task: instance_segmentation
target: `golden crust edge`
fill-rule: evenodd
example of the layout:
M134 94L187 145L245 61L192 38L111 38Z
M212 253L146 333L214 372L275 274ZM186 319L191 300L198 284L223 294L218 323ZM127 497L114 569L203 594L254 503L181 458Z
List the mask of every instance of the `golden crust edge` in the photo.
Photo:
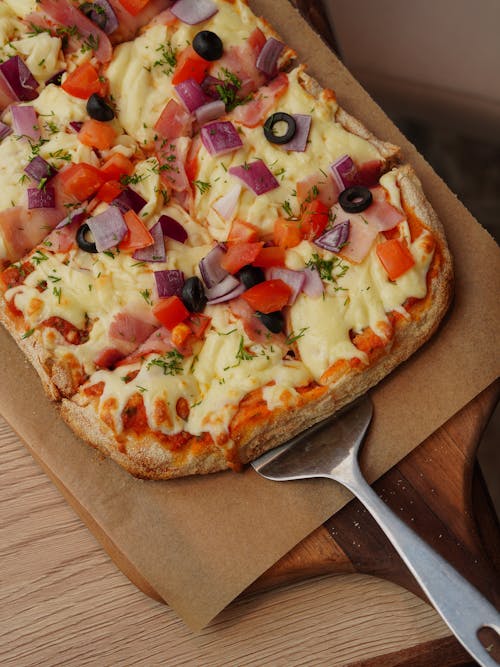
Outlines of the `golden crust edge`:
M367 141L376 148L385 162L384 171L386 171L397 165L401 155L401 151L399 147L391 143L380 140L359 121L339 105L338 105L334 114L334 118L345 130ZM305 66L299 66L298 78L299 82L309 94L318 99L325 90L318 81L305 72Z
M44 349L37 339L39 335L38 331L31 337L23 338L15 324L14 320L7 314L6 303L4 297L0 293L0 321L7 330L18 346L30 362L40 377L45 392L50 399L57 402L61 397L60 391L53 380L46 364L49 359L49 355Z

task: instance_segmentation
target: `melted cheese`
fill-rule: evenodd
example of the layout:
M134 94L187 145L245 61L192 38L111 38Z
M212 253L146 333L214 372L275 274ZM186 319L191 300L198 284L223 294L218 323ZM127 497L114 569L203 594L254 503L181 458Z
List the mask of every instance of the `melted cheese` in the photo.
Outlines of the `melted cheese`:
M34 327L50 317L54 316L63 318L79 329L85 329L89 320L92 324L88 342L78 346L77 354L87 372L93 372L95 368L93 361L98 353L111 345L108 335L109 326L117 313L127 311L146 321L152 321L151 309L141 292L148 297L153 294L154 278L150 268L133 260L130 255L114 253L113 258L103 253L93 255L77 250L69 252L70 263L65 265L66 255L49 253L45 248L42 252L47 259L40 261L35 271L28 276L23 285L7 291L7 299L13 298L15 306L24 313L28 328ZM63 357L68 351L68 346L60 336L54 338L45 335L45 341L54 352L56 357ZM36 287L43 281L48 285L42 293ZM34 310L32 303L38 305Z
M155 137L154 127L164 107L171 98L178 99L171 81L173 68L164 55L165 49L170 55L173 51L178 55L191 43L200 29L197 25L191 26L185 23L179 22L173 27L154 25L133 41L120 45L115 49L113 59L107 70L107 76L110 82L110 90L117 104L119 119L126 131L142 145L151 146ZM267 34L272 34L264 22L256 18L244 2L238 0L234 2L218 2L219 12L203 24L203 29L212 31L219 35L224 42L236 46L244 43L257 25Z
M269 111L269 115L278 110L288 113L298 113L312 115L312 120L307 150L303 152L284 151L280 146L267 141L261 126L250 128L238 124L244 146L231 154L213 158L202 145L200 149L198 179L210 184L210 189L206 194L196 193L195 206L201 217L206 216L210 232L217 240L226 240L231 223L223 221L212 206L228 189L241 181L228 173L230 168L261 158L275 175L280 186L264 194L257 196L249 189L243 188L235 216L248 221L260 228L262 235L271 235L276 218L282 215L281 205L287 199L294 210L298 207L294 193L297 183L310 174L317 173L319 182L323 181L331 163L343 155L348 154L358 163L381 158L380 153L371 143L345 130L334 118L337 106L335 102L322 96L318 100L305 91L298 79L298 69L288 75L289 85L285 94L276 101L274 108Z

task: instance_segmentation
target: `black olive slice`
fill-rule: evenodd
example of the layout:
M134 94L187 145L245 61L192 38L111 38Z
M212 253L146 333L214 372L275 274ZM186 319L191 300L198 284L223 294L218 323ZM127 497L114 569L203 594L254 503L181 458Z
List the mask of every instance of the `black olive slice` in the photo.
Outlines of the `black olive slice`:
M86 237L87 233L91 233L90 232L89 224L85 223L78 228L76 235L76 240L79 247L83 250L90 253L97 253L96 243L88 241Z
M184 284L181 295L182 300L187 309L191 312L202 312L207 302L207 298L201 280L195 276L189 278Z
M87 112L92 119L105 122L113 120L115 115L113 110L101 96L94 92L89 98L86 106Z
M296 122L292 115L282 112L278 112L271 115L266 121L263 127L266 138L269 142L277 144L284 144L289 142L294 136L296 132ZM286 123L286 130L284 134L274 134L274 126L280 122Z
M256 315L261 321L267 329L273 333L279 333L284 330L285 324L285 320L282 311L276 311L269 313L263 313L259 311L256 311Z
M265 276L264 271L260 268L249 265L245 265L238 273L238 277L239 279L247 289L249 289L254 286L265 281Z
M339 202L343 210L350 213L358 213L363 211L371 204L373 199L372 194L368 188L361 186L352 186L341 192L339 196Z
M196 34L192 43L192 47L199 56L208 61L214 61L220 59L223 54L223 44L220 38L215 32L204 30Z

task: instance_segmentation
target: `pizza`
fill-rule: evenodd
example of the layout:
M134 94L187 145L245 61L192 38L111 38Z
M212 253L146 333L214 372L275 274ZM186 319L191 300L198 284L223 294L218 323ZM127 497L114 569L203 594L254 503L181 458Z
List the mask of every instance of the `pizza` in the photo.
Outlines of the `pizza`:
M265 20L254 15L244 0L98 0L81 4L65 0L7 0L0 6L0 267L0 319L36 369L50 398L57 402L62 417L78 435L137 477L161 479L240 468L247 462L344 406L380 381L432 336L448 307L452 292L452 263L442 227L411 167L402 162L398 147L380 140L338 104L334 91L320 87Z

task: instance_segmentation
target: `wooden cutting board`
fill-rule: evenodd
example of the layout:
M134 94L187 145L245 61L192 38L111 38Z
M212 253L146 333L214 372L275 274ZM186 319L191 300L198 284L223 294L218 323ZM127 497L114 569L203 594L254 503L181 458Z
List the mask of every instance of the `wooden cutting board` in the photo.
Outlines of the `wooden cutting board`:
M451 563L495 605L500 608L500 532L490 500L475 462L475 454L480 437L500 394L500 383L496 382L483 392L372 486L399 516ZM385 536L359 501L353 500L294 548L256 581L246 592L253 593L323 574L363 573L387 579L424 598L422 591ZM420 647L417 654L414 649L380 657L351 667L389 667L393 665L471 665L470 658L453 637L430 642ZM118 552L99 535L109 554L133 583L149 596L161 601L159 595L130 564L124 554Z

